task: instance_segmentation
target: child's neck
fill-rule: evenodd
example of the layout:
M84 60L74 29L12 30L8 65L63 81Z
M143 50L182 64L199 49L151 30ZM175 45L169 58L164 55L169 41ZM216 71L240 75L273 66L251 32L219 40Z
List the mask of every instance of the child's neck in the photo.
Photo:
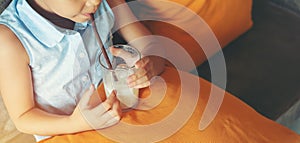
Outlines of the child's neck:
M73 29L74 27L75 22L72 21L68 19L62 17L54 13L49 12L44 9L35 2L35 0L27 0L27 1L32 8L38 13L42 16L50 21L54 24L60 27L69 29Z

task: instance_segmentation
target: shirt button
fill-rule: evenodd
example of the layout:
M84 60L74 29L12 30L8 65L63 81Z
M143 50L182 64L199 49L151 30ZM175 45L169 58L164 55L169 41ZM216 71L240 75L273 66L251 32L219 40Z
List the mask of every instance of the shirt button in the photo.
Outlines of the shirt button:
M83 76L82 79L82 81L86 82L87 80L88 82L88 76Z
M80 58L84 58L85 56L85 55L82 51L79 55Z

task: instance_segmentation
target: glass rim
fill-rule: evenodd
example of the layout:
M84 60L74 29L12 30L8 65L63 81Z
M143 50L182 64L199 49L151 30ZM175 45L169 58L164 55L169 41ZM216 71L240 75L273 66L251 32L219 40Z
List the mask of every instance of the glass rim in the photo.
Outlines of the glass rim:
M129 47L135 50L138 56L138 60L142 59L141 58L141 54L140 51L136 48L132 46L125 44L116 44L111 46L118 47L122 47L120 46L125 47ZM102 50L99 56L99 60L98 58L101 67L102 67L109 71L113 71L117 69L111 69L104 65L103 64L101 61L101 56L103 55L103 51ZM134 69L135 68L134 64L132 67L128 67L128 69ZM119 57L117 56L111 55L114 57ZM112 60L111 63L112 65Z

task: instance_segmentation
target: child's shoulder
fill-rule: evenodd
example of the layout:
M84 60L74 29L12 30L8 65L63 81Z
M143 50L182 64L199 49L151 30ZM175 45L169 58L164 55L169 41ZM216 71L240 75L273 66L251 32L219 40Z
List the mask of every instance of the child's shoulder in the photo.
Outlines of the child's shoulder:
M10 56L11 54L15 55L16 54L20 56L24 56L26 61L28 59L27 56L27 54L22 44L18 38L11 29L10 30L7 26L0 24L0 41L1 45L0 46L0 53L4 54L5 52L5 57ZM1 60L3 60L2 57Z
M11 29L10 29L6 26L2 24L0 24L0 40L2 44L0 45L8 43L14 40L14 39L17 40L18 40L17 38Z
M5 47L10 46L10 47L13 46L17 46L20 42L16 35L14 34L12 30L7 27L7 26L0 24L0 42L1 44L0 49L1 49L5 48L6 49Z

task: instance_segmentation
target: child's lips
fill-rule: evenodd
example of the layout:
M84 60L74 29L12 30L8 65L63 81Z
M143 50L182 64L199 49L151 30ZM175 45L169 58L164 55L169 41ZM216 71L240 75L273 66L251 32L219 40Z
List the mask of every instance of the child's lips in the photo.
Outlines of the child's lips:
M91 17L91 13L86 13L84 14L83 15L90 18Z

